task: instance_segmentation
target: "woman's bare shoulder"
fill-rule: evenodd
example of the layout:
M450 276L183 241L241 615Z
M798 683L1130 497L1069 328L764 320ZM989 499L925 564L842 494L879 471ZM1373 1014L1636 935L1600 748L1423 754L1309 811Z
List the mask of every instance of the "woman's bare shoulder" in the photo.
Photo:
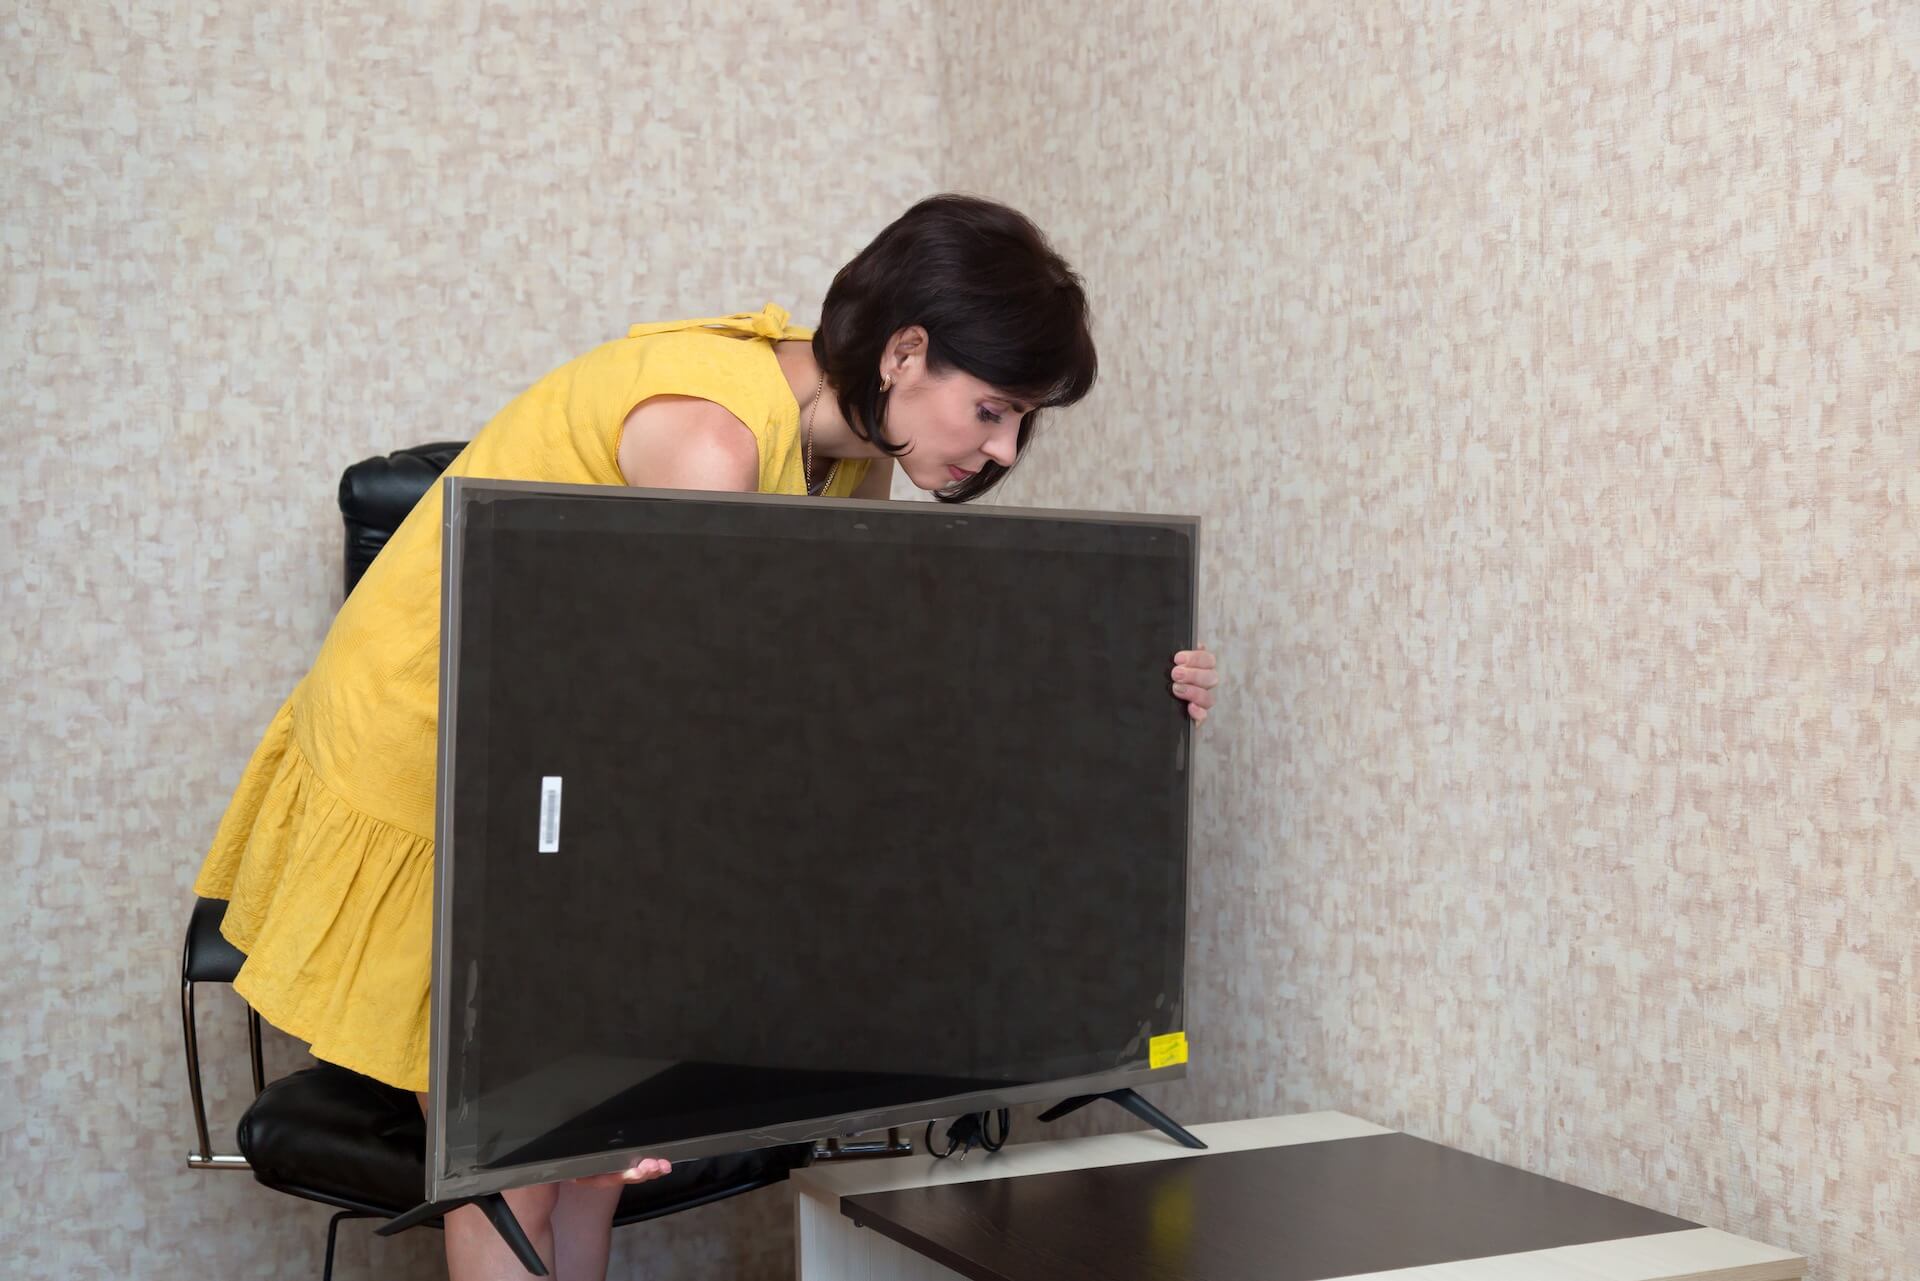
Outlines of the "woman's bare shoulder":
M749 492L758 488L759 448L754 434L738 416L716 402L689 396L660 395L642 402L627 415L621 434L616 456L625 483L639 487L676 488Z

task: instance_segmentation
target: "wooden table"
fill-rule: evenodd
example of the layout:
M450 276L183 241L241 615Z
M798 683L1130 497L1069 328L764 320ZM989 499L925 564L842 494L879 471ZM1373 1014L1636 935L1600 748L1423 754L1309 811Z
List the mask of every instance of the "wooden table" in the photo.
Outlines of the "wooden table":
M795 1173L800 1281L1396 1281L1800 1281L1806 1262L1797 1255L1336 1114L1327 1112L1192 1127L1210 1148L1195 1154L1154 1131L1015 1145L999 1152L937 1162L925 1156L825 1164Z

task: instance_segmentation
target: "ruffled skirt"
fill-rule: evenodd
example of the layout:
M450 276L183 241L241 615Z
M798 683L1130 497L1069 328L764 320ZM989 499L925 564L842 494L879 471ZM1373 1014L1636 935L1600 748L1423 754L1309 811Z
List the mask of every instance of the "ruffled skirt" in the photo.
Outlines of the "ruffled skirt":
M221 933L247 956L234 988L268 1023L308 1043L315 1057L413 1092L427 1090L434 842L357 811L329 789L300 752L294 728L294 698L279 709L247 767L193 888L197 894L229 901Z

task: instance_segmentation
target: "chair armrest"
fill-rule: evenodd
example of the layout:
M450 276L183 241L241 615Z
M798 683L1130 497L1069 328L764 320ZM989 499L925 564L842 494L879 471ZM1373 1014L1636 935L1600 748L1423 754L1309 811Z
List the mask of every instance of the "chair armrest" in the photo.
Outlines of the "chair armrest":
M187 1157L190 1169L248 1169L244 1156L214 1153L210 1142L199 1051L194 995L196 984L203 982L233 983L247 958L218 932L228 906L225 900L198 898L191 913L182 956L181 1007L184 1049L197 1146ZM250 1006L247 1011L248 1046L256 1098L265 1086L260 1017Z
M232 983L245 961L245 956L222 936L219 929L227 907L227 901L200 897L192 910L183 953L183 979L187 981Z

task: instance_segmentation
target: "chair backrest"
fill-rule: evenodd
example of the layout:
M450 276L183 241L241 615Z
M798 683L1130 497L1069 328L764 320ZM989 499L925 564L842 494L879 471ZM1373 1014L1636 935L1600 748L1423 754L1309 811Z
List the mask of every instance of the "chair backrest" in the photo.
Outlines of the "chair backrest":
M344 568L345 590L350 593L374 558L408 514L467 444L456 441L425 444L366 459L347 468L340 480L338 501L345 526Z
M339 501L345 527L345 588L349 593L391 535L466 444L458 441L424 444L353 464L341 475ZM182 956L182 1019L189 1088L197 1145L187 1158L190 1168L248 1169L244 1156L214 1153L207 1124L194 1003L194 985L205 982L232 983L245 957L221 936L218 929L227 907L225 901L199 898L192 909ZM247 1008L248 1039L255 1098L265 1087L259 1015Z

